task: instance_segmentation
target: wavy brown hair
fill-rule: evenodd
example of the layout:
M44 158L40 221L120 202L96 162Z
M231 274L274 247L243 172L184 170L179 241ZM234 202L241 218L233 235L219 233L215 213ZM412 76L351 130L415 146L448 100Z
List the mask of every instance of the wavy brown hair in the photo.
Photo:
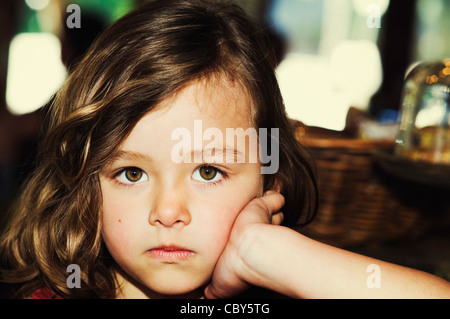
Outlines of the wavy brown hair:
M68 298L81 297L113 298L117 290L112 268L114 264L102 241L102 199L99 178L99 172L120 144L125 139L140 118L194 80L227 79L240 84L254 101L254 122L258 128L279 128L279 169L276 175L264 175L264 188L271 189L277 181L286 200L283 210L285 224L290 226L309 222L315 214L317 203L317 189L314 170L307 152L296 140L293 128L286 114L274 72L275 56L263 29L255 25L238 6L229 2L198 0L163 0L150 2L118 20L100 35L57 93L50 109L48 131L41 144L35 170L26 183L16 211L1 239L0 253L8 268L2 272L2 279L9 282L25 282L17 296L26 297L39 287L47 287L58 295ZM66 267L71 264L79 264L81 271L81 289L68 289Z

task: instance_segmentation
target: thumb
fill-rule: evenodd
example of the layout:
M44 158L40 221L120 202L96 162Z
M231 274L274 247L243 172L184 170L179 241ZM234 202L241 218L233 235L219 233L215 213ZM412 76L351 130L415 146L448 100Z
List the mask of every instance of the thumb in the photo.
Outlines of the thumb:
M216 285L212 282L205 288L204 293L204 295L206 299L223 299L232 297L241 293L247 289L250 285L246 283L242 283L238 286L234 287L230 289L221 289L220 286Z
M280 193L270 190L265 192L263 196L259 198L264 202L266 208L270 213L272 215L280 212L285 203L285 199Z
M205 287L204 294L206 299L221 299L229 297L231 297L230 293L225 289L220 289L220 285L219 288L213 281L211 282L210 282L206 288Z
M218 299L219 297L215 294L215 290L212 286L212 284L210 284L205 288L204 293L204 295L206 299Z

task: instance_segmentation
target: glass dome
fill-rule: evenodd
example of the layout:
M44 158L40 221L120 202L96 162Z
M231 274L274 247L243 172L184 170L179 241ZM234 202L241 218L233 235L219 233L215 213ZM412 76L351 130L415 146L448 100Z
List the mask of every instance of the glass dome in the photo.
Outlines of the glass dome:
M437 164L450 164L450 59L445 59L441 61L422 63L412 69L405 79L401 104L401 113L400 130L395 145L395 155L412 161L425 162Z

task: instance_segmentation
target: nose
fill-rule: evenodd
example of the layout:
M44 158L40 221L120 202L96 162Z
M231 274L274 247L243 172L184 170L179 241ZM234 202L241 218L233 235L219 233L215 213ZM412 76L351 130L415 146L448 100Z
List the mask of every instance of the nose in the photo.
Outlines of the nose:
M149 223L154 226L175 227L185 226L191 223L191 215L187 207L187 203L184 195L173 190L167 190L165 191L161 190L156 194L149 216Z

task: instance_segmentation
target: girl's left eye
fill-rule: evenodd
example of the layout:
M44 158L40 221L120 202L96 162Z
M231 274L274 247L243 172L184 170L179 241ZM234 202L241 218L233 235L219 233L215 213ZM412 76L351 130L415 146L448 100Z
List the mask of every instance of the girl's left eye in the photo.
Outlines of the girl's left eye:
M210 166L206 165L197 168L192 175L192 178L197 181L211 183L218 182L225 174L220 171L220 170L213 166Z
M120 183L125 184L134 184L146 181L148 180L148 177L146 173L142 170L138 168L134 167L130 167L124 169L117 174L117 179Z

